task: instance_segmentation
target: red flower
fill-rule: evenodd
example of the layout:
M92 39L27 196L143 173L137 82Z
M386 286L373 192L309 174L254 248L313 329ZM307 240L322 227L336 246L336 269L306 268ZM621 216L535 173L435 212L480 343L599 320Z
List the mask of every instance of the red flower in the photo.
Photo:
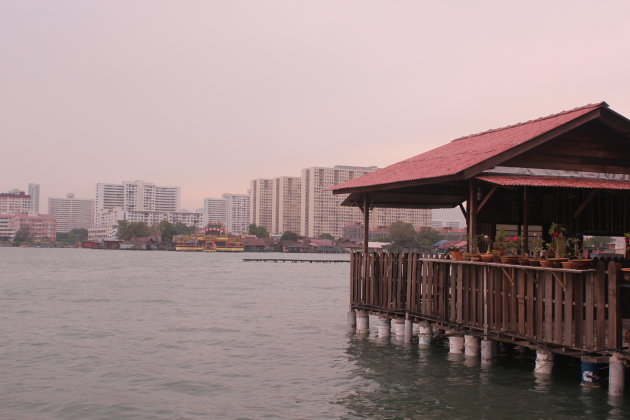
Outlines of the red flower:
M518 241L518 236L514 236L513 239L514 241Z
M556 238L560 236L559 233L554 232L553 234L552 232L552 237Z

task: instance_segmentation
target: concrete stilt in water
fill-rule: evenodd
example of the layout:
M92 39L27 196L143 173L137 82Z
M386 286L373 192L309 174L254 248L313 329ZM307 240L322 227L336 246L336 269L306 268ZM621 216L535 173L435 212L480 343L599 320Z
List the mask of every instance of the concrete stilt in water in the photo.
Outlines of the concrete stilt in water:
M460 336L456 336L452 335L454 336L449 336L449 353L456 354L462 354L464 351L464 337Z
M596 387L600 386L601 381L600 366L601 365L591 358L587 357L583 357L581 360L581 371L580 382L581 386Z
M464 348L465 356L471 357L475 357L479 356L480 347L479 344L479 340L477 337L470 335L464 335Z
M356 325L357 331L364 332L369 330L369 317L366 311L362 310L358 310L356 313Z
M348 313L348 319L347 317L348 322L348 326L347 324L349 330L355 330L357 326L356 323L356 311L351 309Z
M625 373L625 368L623 360L618 353L613 353L610 358L609 365L609 394L613 396L618 396L623 395L624 391Z
M537 374L542 374L549 375L552 373L553 365L553 355L550 351L546 350L537 350L536 355L536 359L534 372Z
M389 318L381 316L380 318L379 316L378 331L378 336L381 337L389 337L391 333L391 321Z
M481 363L487 365L493 363L495 355L495 342L491 340L485 339L481 341Z
M395 335L398 337L403 337L404 335L404 330L405 320L401 319L394 319L394 327Z
M432 329L429 323L427 322L421 322L419 325L419 346L423 347L428 346L430 345L432 337Z
M412 340L413 330L413 323L411 319L405 319L404 328L404 342L409 344Z

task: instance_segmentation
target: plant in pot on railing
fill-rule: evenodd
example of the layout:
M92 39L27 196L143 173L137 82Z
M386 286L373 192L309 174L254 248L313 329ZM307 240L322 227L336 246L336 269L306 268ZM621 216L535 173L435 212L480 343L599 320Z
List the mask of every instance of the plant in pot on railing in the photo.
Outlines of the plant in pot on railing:
M540 266L540 260L542 253L544 249L544 242L540 234L534 233L532 238L528 241L530 255L529 262L529 266Z
M459 247L455 247L453 246L448 248L448 251L452 260L457 261L462 261L463 259L463 253Z
M592 268L593 261L589 258L584 258L583 244L582 239L578 237L568 238L568 245L570 261L569 260L570 264L562 263L564 268L570 268L575 269L584 270Z
M483 238L483 235L473 235L471 238L471 248L470 261L478 262L482 261L480 253L479 245Z
M489 235L483 234L484 235L479 235L479 239L478 243L479 243L485 248L485 252L480 255L481 261L486 262L494 262L494 256L492 253L492 241Z
M501 257L505 254L505 250L507 246L505 232L504 228L500 228L495 236L495 240L492 244L492 253L494 257L494 262L501 262Z
M519 236L507 236L505 239L506 249L506 254L501 257L501 262L507 264L517 264L519 259Z
M567 246L566 229L557 223L552 223L549 232L551 238L551 242L547 244L548 246L547 262L549 267L558 268L562 268L562 261L568 261L567 255Z

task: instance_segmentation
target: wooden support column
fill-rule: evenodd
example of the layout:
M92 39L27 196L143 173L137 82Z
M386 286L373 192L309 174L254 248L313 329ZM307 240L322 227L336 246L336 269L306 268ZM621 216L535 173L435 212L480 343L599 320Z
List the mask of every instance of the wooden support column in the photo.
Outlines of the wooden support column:
M472 238L476 235L477 229L476 225L477 219L476 192L476 185L474 179L469 179L469 190L468 207L467 211L468 215L468 252L471 252L471 248Z
M369 257L368 259L369 245L368 243L369 239L369 202L368 193L365 193L363 203L364 227L363 257L363 280L362 291L365 291L365 286L368 279L369 273ZM362 301L365 301L365 296L362 296Z
M529 250L528 243L528 190L526 185L523 188L523 222L522 220L523 228L522 232L523 240L523 252L527 255Z

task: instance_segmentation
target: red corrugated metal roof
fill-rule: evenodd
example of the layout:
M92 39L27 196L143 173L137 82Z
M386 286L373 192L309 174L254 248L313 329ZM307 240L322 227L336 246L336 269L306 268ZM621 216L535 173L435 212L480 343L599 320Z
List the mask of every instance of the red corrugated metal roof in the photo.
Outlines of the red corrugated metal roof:
M477 179L499 185L506 186L523 186L546 187L563 187L574 188L603 189L630 190L630 181L611 180L592 178L577 178L549 176L513 175L486 175L476 177Z
M332 188L333 191L344 189L365 187L453 175L457 174L469 168L539 136L590 112L596 109L609 106L604 102L596 104L591 104L545 117L509 126L459 138L445 145L338 185Z

